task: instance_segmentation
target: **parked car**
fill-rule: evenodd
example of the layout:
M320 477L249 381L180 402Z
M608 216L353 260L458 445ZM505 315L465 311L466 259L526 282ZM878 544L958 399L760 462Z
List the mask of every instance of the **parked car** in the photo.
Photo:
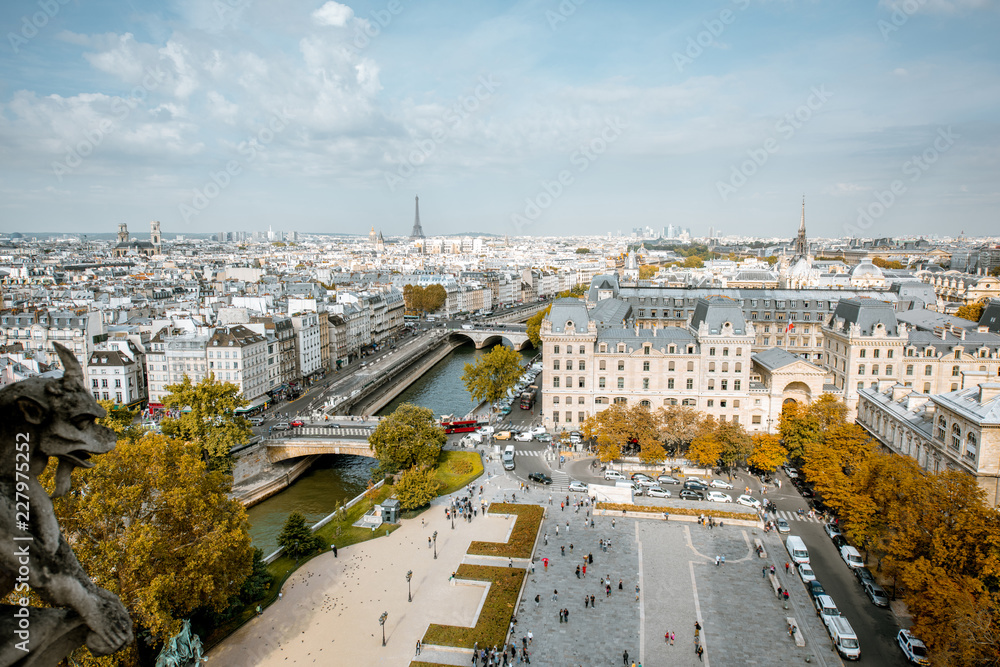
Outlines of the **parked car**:
M790 532L790 527L788 523L785 519L778 518L775 522L778 532L782 534L786 534Z
M865 582L863 585L864 592L875 605L881 607L889 607L889 600L884 590L875 582Z
M274 431L286 431L292 429L291 425L287 422L282 421L275 424L271 427Z
M840 548L840 554L843 560L852 568L859 568L864 566L864 562L860 554L856 548L850 545L846 545Z
M761 502L749 495L744 494L737 497L736 503L742 505L755 508L759 510L761 507Z
M639 479L634 482L643 487L654 487L659 486L659 483L653 480L649 479Z
M476 431L481 435L490 435L494 434L495 430L493 426L483 426Z
M324 422L323 426L326 428L331 429L339 429L342 427L340 423L334 422Z
M255 416L248 419L249 423L253 426L262 426L264 422L264 418L259 416Z
M692 490L688 489L680 490L679 497L680 499L701 501L705 499L704 494L700 491Z
M734 488L732 484L721 479L713 479L708 485L713 488L725 489L730 490Z
M521 442L529 442L533 440L533 435L529 432L522 432L514 435L514 440Z
M653 479L648 475L644 473L638 472L632 474L630 478L634 481L649 480Z
M683 487L684 489L700 491L707 492L709 487L701 482L699 481L689 480L684 482Z
M841 535L837 535L831 540L839 552L840 548L848 544L847 540Z
M552 483L552 479L548 476L542 473L537 472L533 472L528 475L528 480L536 482L542 484L548 485Z
M494 440L500 440L504 441L512 439L512 432L508 430L498 431L494 436Z
M707 496L707 500L714 502L728 503L732 503L732 497L728 494L718 491L710 491Z
M926 647L922 641L917 638L907 629L901 629L897 634L897 642L909 662L915 664L922 665L926 665L930 664Z
M859 567L854 569L854 573L859 582L863 585L867 582L875 582L874 577L870 571L867 567Z
M299 427L303 427L306 423L302 420L297 419L290 422L290 426L294 428Z
M826 592L821 583L817 580L814 580L807 583L806 585L811 598L814 599L819 595L826 595Z
M789 466L784 466L783 469L786 474L790 479L794 479L798 477L798 472L796 469Z
M570 434L570 444L578 444L582 443L583 439L582 434L578 431L571 431Z
M658 486L652 486L645 489L646 495L650 497L665 498L671 498L671 491L662 489Z
M824 526L824 530L828 536L832 539L842 534L840 530L833 524L827 524Z
M607 470L604 474L604 479L607 480L623 481L627 481L627 477L622 473L618 471L614 470Z
M569 491L574 492L589 493L589 486L585 483L578 481L572 481L569 485Z
M807 583L811 581L815 581L816 577L810 565L806 563L798 564L797 570L799 575L803 582L803 583Z
M681 484L680 480L672 476L668 475L660 475L656 478L659 483L664 484Z
M538 436L543 434L547 434L544 426L539 426L534 428L529 432L531 432L533 436Z
M540 434L535 434L535 439L540 442L552 442L552 435L547 433L542 433Z

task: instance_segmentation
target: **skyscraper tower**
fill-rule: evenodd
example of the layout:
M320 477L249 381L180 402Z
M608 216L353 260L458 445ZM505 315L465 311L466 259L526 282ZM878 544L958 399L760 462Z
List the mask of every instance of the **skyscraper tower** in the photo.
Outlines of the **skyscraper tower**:
M796 256L807 257L809 252L809 245L806 237L805 222L805 207L804 196L803 194L801 219L797 237L795 243L794 253Z
M413 239L422 239L426 237L422 229L419 212L419 198L418 195L415 199L415 219L410 238Z

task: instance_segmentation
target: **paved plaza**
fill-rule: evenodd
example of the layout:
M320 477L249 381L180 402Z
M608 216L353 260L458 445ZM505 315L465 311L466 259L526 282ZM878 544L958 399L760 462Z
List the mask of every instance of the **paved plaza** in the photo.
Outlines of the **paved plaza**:
M559 509L565 494L534 491L525 496L517 482L502 474L480 478L488 502L516 499L542 504L546 509L532 572L528 576L512 639L519 645L529 631L533 634L530 650L533 665L557 667L623 665L623 653L646 667L665 665L783 665L804 663L841 665L797 575L783 571L786 555L778 535L743 526L708 527L673 516L668 520L597 516L591 529L586 507ZM472 540L505 541L512 519L492 517L457 522L453 531L442 510L449 499L441 498L422 517L406 521L391 535L340 550L339 559L328 553L311 560L285 583L282 598L209 653L214 665L408 665L414 658L414 645L431 623L473 626L485 593L484 586L449 585L449 577L461 562L478 562L465 554ZM469 652L424 650L419 659L449 665L471 665ZM760 569L774 564L781 583L792 592L786 610ZM807 642L798 648L787 632L786 617L794 617ZM754 538L763 538L768 558L759 559L752 549ZM413 569L413 602L407 602L405 571ZM702 661L695 653L695 621L701 624ZM382 647L378 616L387 611L386 646ZM437 560L426 538L437 529ZM664 642L664 632L675 633L674 645ZM560 609L568 609L568 622L560 622ZM610 596L601 579L611 579ZM601 540L611 541L607 552L601 548ZM569 499L574 503L583 498L576 493ZM586 578L581 571L587 558Z

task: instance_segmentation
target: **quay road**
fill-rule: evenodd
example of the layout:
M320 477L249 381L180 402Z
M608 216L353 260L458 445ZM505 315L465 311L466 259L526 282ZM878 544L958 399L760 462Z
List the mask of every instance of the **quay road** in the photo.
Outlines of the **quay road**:
M432 322L420 320L410 332L400 334L375 354L355 361L339 370L328 372L326 377L313 385L298 398L290 402L274 406L261 415L265 418L264 425L253 428L256 435L267 436L271 426L280 421L308 415L315 409L322 407L328 398L334 396L347 396L362 387L373 378L393 367L397 362L414 354L422 347L429 349L451 333L462 330L462 325L471 324L479 330L495 330L499 333L506 329L506 324L500 320L518 321L525 320L539 310L547 306L549 302L539 302L500 310L488 317L472 319L451 318ZM512 324L511 331L523 332L523 325Z

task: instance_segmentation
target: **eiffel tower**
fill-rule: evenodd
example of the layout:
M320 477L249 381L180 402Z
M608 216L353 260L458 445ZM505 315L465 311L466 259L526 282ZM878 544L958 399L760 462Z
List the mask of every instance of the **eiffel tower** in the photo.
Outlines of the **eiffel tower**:
M426 237L422 229L419 212L419 199L418 195L415 199L415 219L412 231L411 231L410 239L422 239Z

